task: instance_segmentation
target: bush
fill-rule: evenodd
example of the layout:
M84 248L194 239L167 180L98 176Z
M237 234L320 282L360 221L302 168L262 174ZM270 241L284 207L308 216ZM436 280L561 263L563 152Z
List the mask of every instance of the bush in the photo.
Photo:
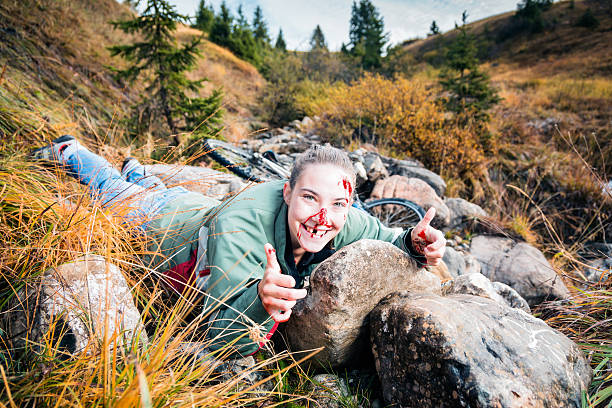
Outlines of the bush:
M437 90L429 84L415 80L410 81L402 76L389 80L379 75L367 74L350 85L338 83L331 87L325 99L311 103L314 112L322 117L322 136L335 143L348 144L354 140L356 134L366 135L366 141L377 144L383 148L393 148L392 154L401 157L408 155L421 161L429 168L447 174L477 174L484 159L484 153L478 143L476 134L470 126L460 127L452 120L448 120L443 108L436 102Z

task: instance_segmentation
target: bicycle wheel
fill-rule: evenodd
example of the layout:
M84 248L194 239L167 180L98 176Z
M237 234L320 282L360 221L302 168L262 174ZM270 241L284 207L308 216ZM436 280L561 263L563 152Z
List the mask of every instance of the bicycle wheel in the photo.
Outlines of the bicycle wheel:
M204 147L210 157L233 173L246 180L258 182L263 181L253 173L253 168L249 165L252 154L226 142L214 139L207 139Z
M417 204L409 200L398 198L382 198L363 203L364 208L372 215L376 217L386 226L392 228L398 227L403 229L407 229L416 225L425 215L425 211Z

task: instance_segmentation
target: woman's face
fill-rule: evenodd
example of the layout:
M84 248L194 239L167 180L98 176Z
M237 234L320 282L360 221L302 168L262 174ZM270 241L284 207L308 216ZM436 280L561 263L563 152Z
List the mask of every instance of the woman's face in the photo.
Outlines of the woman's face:
M329 164L311 164L304 169L292 190L288 181L285 185L283 191L284 199L288 206L288 222L293 250L295 256L302 255L304 251L314 253L318 252L340 232L345 223L349 208L352 202L352 186L348 175L342 168Z

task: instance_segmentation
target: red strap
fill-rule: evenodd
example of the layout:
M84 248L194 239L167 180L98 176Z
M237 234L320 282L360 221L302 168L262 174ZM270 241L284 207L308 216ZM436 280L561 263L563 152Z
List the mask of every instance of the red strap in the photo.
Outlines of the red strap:
M279 322L275 321L273 326L270 331L266 334L265 339L266 337L266 341L270 339L278 328ZM258 348L252 353L248 355L253 355L263 347L265 343L265 341L261 341L263 342L260 342Z

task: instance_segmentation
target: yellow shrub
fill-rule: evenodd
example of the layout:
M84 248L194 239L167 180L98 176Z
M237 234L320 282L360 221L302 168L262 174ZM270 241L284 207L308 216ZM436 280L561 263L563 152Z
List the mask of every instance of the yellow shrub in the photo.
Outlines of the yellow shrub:
M397 77L392 80L376 75L366 74L351 85L336 84L329 89L327 96L316 101L311 101L309 105L314 113L322 117L322 135L338 143L350 143L357 135L367 142L371 142L390 150L398 157L410 156L423 162L431 169L448 174L472 172L485 160L482 149L477 142L476 132L469 127L460 127L447 117L444 111L436 102L436 90L431 83L421 80L409 80L403 77Z

